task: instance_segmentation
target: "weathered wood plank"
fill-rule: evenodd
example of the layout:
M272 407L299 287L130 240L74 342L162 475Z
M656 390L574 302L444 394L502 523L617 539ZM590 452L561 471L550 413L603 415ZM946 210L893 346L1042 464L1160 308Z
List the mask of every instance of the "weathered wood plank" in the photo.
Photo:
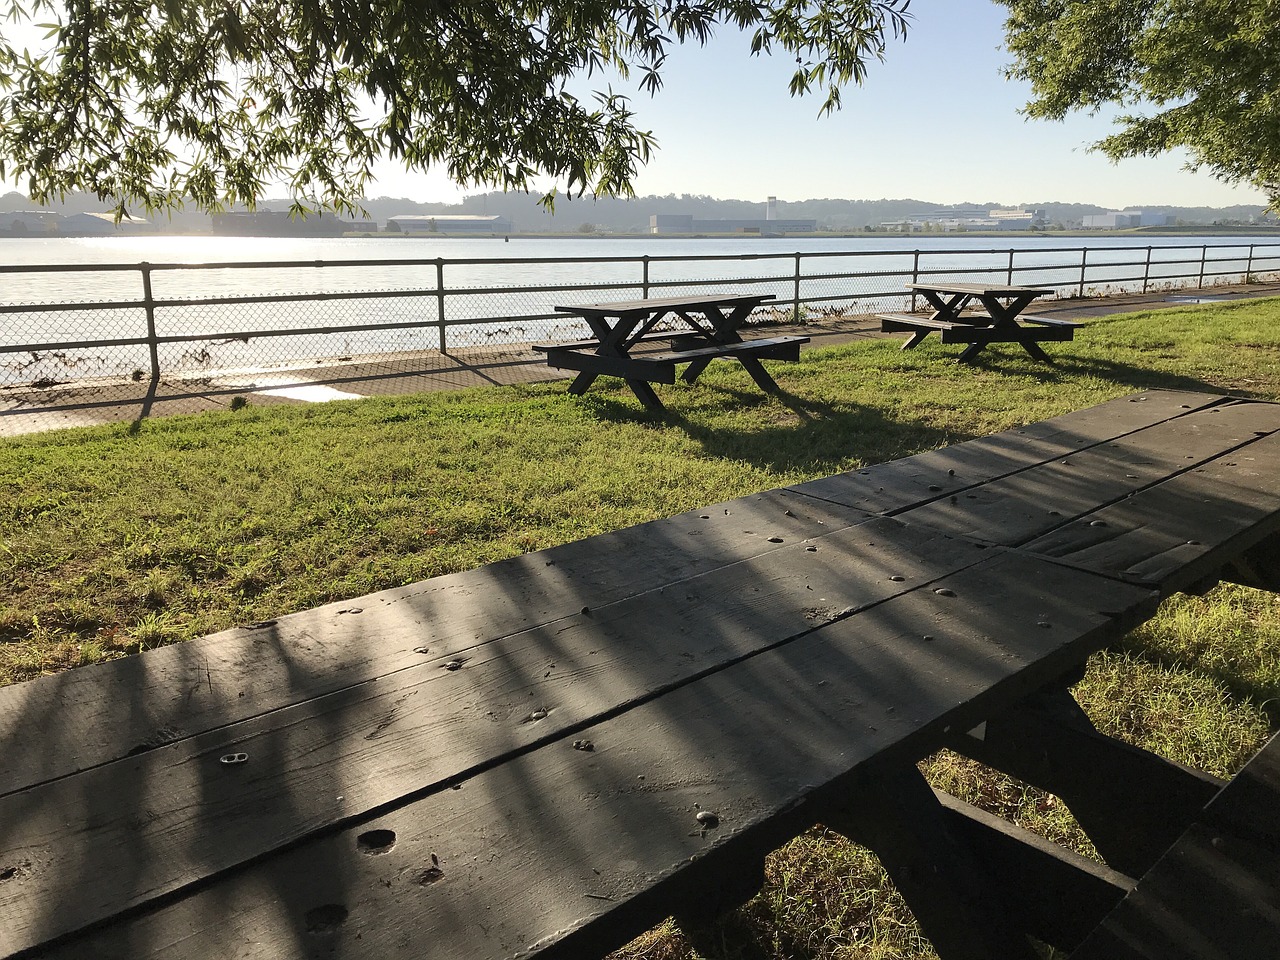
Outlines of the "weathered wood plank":
M703 346L652 355L658 359L667 360L678 363L723 357L736 358L754 356L763 359L788 360L798 360L800 344L809 342L809 337L778 337L747 340L739 342Z
M954 535L971 537L1010 546L1020 545L1178 474L1195 468L1280 429L1280 405L1242 402L1197 411L993 481L974 489L898 513Z
M878 518L633 597L582 612L500 640L478 643L447 659L430 654L396 673L0 799L0 848L6 856L29 863L21 887L0 886L0 938L23 944L36 928L44 903L62 902L56 921L72 931L252 859L338 823L445 784L701 677L981 560L987 551L885 518ZM109 873L129 881L83 887L83 876ZM248 762L228 765L222 758L243 754Z
M712 506L470 570L286 616L267 624L238 628L135 656L0 689L0 796L421 664L420 646L445 659L470 646L578 614L584 606L595 607L780 548L770 537L789 543L861 522L865 513L778 490Z
M1200 822L1192 826L1139 881L1134 890L1113 910L1071 958L1081 960L1262 960L1280 957L1280 740L1274 737L1208 805Z
M1115 399L1088 409L905 458L795 485L787 489L812 497L859 508L872 513L896 513L952 495L1030 467L1067 456L1164 421L1221 404L1227 399L1217 395L1162 391Z
M1280 851L1201 824L1192 827L1073 954L1071 960L1275 960L1280 957Z
M560 369L567 369L623 378L668 384L675 384L675 361L652 355L629 357L610 356L565 349L547 351L547 365Z
M1275 734L1268 742L1229 783L1229 789L1225 789L1207 806L1203 819L1210 827L1232 831L1241 837L1270 845L1280 851L1280 734Z
M911 332L922 329L931 330L950 330L957 324L951 321L936 320L926 316L920 316L909 314L875 314L876 318L882 321L881 332Z
M755 305L775 299L773 294L713 294L689 295L574 305L554 306L555 311L582 314L588 313L609 316L615 315L679 310L701 312L709 308Z
M1155 585L1165 594L1185 589L1217 574L1228 562L1280 530L1280 434L1273 434L1135 494L1122 502L1098 509L1029 541L1024 548L1103 573Z
M935 589L918 589L714 674L564 738L377 818L271 857L211 887L41 953L53 957L203 956L233 952L239 957L420 957L586 956L620 944L690 900L724 866L761 854L810 824L873 760L904 761L930 753L945 726L970 724L1029 693L1151 614L1155 600L1149 591L1027 558L991 551L982 563L947 578ZM53 928L65 901L43 900L34 935ZM573 749L571 740L590 740L594 750ZM694 819L699 809L716 814L708 824Z
M1054 288L1023 285L999 285L978 283L938 281L906 284L906 288L922 292L931 291L943 293L963 294L978 297L982 296L1011 297L1029 294L1046 295L1053 293Z

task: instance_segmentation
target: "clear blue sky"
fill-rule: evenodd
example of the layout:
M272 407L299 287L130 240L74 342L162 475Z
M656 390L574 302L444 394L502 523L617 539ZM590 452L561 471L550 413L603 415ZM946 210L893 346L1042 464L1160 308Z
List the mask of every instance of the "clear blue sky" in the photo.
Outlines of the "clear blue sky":
M1085 147L1113 129L1108 116L1076 116L1063 123L1027 120L1017 112L1029 97L1026 86L1004 80L1001 68L1009 59L1002 47L1004 9L986 0L912 0L914 23L906 41L890 43L885 63L873 65L866 85L844 89L842 111L819 119L820 97L790 98L787 88L794 63L783 56L751 58L748 37L724 30L707 48L676 48L664 72L665 88L655 97L636 92L632 99L639 123L657 136L660 149L635 184L638 194L696 194L761 201L770 194L785 201L821 197L863 199L912 197L942 204L995 202L1013 205L1043 201L1081 202L1113 207L1136 205L1222 206L1265 202L1257 191L1227 187L1204 172L1185 172L1183 155L1128 160L1115 164ZM439 176L410 175L384 165L373 193L436 201L455 200L465 194Z

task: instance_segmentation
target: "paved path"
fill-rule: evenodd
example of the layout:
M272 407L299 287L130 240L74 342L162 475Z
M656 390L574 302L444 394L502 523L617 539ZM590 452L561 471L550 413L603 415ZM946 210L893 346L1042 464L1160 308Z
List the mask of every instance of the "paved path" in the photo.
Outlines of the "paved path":
M545 358L517 345L506 348L489 345L442 354L437 351L344 361L337 364L313 361L162 381L149 398L147 383L123 384L118 381L0 390L0 436L11 436L65 427L132 421L142 418L229 408L241 398L255 406L322 402L334 400L563 379L565 375L546 366ZM1081 319L1117 313L1259 297L1280 296L1280 281L1089 298L1052 300L1035 305L1036 314L1067 319ZM880 337L879 321L869 316L846 318L824 318L796 327L769 327L769 335L800 334L810 337L809 349ZM24 413L25 408L46 408L38 412Z

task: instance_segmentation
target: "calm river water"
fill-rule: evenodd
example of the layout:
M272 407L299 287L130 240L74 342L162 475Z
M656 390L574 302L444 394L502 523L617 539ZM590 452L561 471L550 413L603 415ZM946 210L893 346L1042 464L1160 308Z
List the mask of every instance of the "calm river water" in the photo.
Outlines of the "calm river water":
M1255 272L1280 272L1280 247L1268 238L1220 236L1064 237L1021 234L1002 236L932 235L813 238L472 238L248 238L197 236L150 236L95 238L0 238L0 348L0 382L110 376L147 367L147 349L139 344L67 349L69 342L147 337L143 274L135 265L151 262L152 312L165 370L209 370L293 359L438 348L446 331L450 348L579 335L566 321L551 318L556 305L714 290L773 294L786 312L799 294L805 310L896 310L913 275L1057 285L1061 292L1114 292L1150 281L1194 284L1204 256L1209 276L1239 279L1253 262ZM262 337L257 332L386 324L399 328ZM334 299L298 301L288 297L333 294ZM231 303L166 303L210 298ZM77 309L74 304L103 304L103 308Z

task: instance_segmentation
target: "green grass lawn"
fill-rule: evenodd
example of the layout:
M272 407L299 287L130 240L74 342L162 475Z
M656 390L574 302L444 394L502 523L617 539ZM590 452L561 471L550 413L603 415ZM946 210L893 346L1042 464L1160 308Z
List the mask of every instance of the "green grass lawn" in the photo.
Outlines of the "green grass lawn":
M1111 316L1091 321L1073 343L1049 345L1055 367L1032 363L1018 347L992 346L972 369L953 362L958 348L929 343L908 353L887 339L807 352L799 363L771 365L786 395L783 401L763 395L736 364L714 364L695 386L659 387L670 412L651 415L615 380L578 399L557 383L289 408L258 408L0 440L0 683L8 683L480 564L764 489L924 451L1156 386L1280 399L1280 298ZM1270 594L1222 586L1203 598L1176 597L1118 649L1096 656L1076 694L1103 730L1220 775L1232 773L1280 720L1280 604ZM708 936L715 957L805 958L933 956L872 857L832 833L816 828L772 857L764 892ZM1057 799L947 755L926 764L935 782L1084 852L1089 845ZM696 955L677 930L662 927L623 952L627 957L684 958Z

